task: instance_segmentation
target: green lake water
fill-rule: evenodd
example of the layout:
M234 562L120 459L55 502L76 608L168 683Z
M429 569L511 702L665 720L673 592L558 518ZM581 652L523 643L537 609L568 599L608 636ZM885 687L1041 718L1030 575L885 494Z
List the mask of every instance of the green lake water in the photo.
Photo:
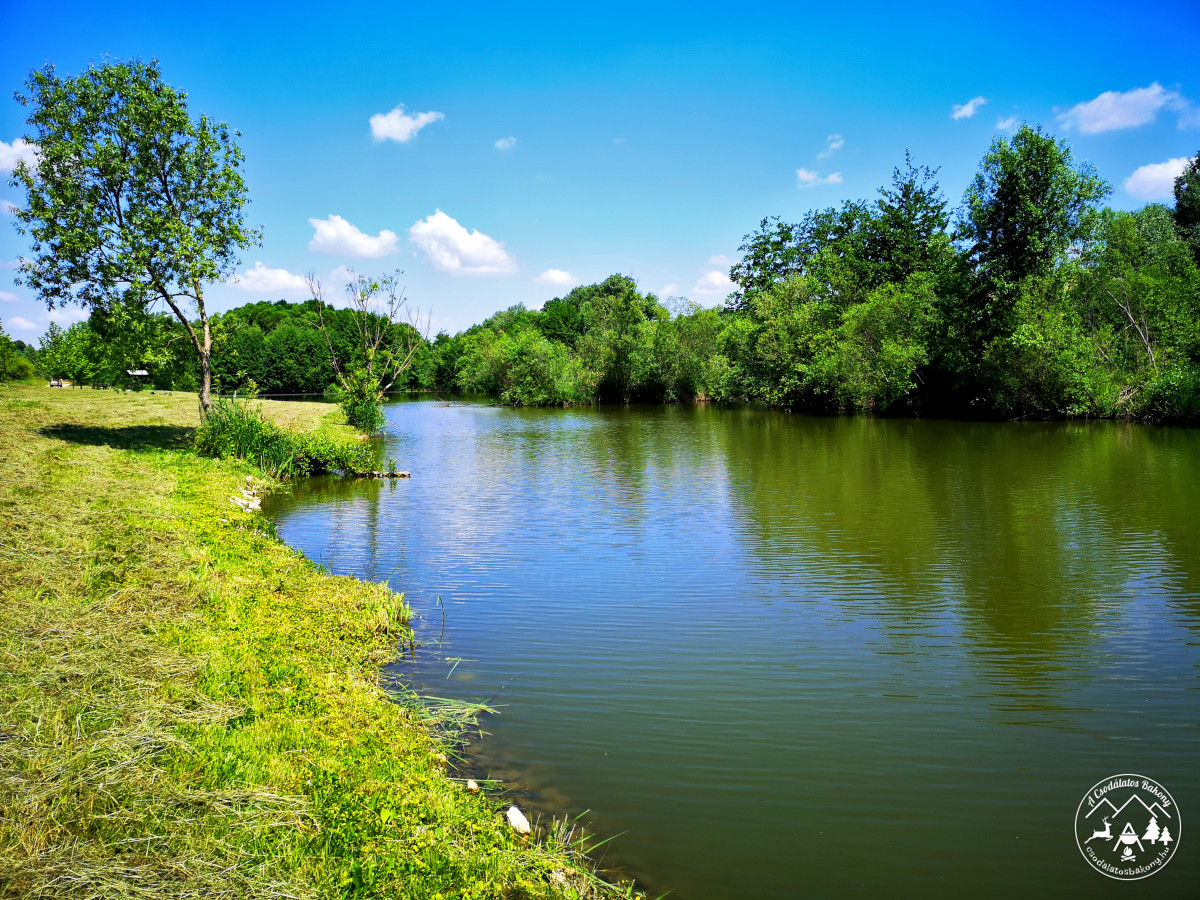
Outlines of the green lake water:
M493 703L486 738L469 743L463 775L502 778L533 813L584 816L599 836L619 835L603 849L603 863L677 898L1200 896L1200 748L1200 430L1103 423L982 423L813 417L701 406L522 411L425 400L390 403L384 450L414 477L389 483L313 478L268 503L283 538L332 571L392 582L419 612L417 655L392 671L427 695ZM1183 819L1174 859L1144 882L1120 883L1091 870L1075 845L1074 813L1091 785L1118 772L1149 775L1172 793Z

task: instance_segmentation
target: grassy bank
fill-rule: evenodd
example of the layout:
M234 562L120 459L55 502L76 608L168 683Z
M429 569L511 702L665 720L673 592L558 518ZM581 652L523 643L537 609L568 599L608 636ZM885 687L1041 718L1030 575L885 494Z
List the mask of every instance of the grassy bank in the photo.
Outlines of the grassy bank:
M197 416L194 395L68 391L26 386L0 388L0 895L28 897L575 897L614 893L586 874L587 863L561 844L523 840L504 823L502 807L447 777L433 712L413 702L391 702L378 685L378 667L394 658L405 612L400 599L381 587L325 574L276 539L262 516L241 511L227 499L259 473L242 462L199 458L190 447ZM293 427L349 432L329 420L327 404L266 403L263 410Z

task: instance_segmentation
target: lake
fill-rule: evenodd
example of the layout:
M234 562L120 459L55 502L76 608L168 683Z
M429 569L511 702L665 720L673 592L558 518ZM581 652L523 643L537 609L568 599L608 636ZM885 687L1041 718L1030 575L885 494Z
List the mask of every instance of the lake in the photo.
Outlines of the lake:
M1200 430L1107 423L988 423L801 416L755 409L694 406L526 410L424 400L389 403L384 451L413 476L400 482L312 478L266 504L285 540L334 572L392 583L420 614L416 656L392 669L425 695L492 703L462 774L503 779L534 812L583 817L606 843L602 863L679 898L1013 896L1196 896L1200 885L1200 836L1181 833L1172 862L1144 882L1120 883L1088 867L1075 843L1075 813L1088 789L1111 774L1136 773L1155 779L1172 794L1184 818L1200 814Z

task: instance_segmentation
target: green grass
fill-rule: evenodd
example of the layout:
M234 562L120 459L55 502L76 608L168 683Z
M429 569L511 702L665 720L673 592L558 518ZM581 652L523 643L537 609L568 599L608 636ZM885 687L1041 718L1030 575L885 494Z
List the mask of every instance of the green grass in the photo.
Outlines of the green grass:
M222 459L237 458L250 461L270 477L284 479L337 470L345 475L359 475L372 470L373 454L370 447L354 439L333 436L324 432L304 432L282 427L265 417L262 402L216 397L213 407L198 428L195 437L195 447L200 455Z
M201 458L191 448L197 418L195 395L68 391L29 386L0 386L0 833L0 897L579 897L627 895L597 878L568 831L558 826L544 841L522 840L506 824L496 799L471 794L445 774L447 724L471 711L437 712L409 698L389 698L379 685L379 667L393 660L406 630L407 605L384 587L326 574L275 538L269 522L228 502L248 476L269 487L262 473L243 461ZM261 403L268 418L287 417L292 428L339 430L326 404Z

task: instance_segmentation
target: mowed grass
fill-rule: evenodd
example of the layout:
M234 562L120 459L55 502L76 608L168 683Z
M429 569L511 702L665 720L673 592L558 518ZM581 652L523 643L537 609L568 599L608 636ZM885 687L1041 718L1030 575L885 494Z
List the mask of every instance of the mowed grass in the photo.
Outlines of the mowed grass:
M190 448L198 413L194 395L65 390L0 385L0 897L583 897L629 894L602 883L570 843L521 838L503 821L503 806L447 777L435 714L417 703L388 698L377 675L406 634L404 602L384 587L326 575L274 537L269 522L228 502L249 477L264 486L262 475L240 461L201 459ZM300 428L351 434L326 404L262 403L267 414Z

